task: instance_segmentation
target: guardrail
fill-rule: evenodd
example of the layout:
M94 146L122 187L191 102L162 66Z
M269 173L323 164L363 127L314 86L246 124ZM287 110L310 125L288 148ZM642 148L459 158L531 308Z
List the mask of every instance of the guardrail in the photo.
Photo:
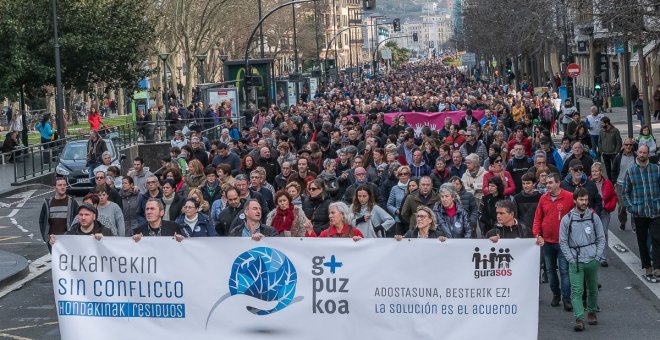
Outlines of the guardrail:
M134 145L145 143L170 142L176 130L182 130L186 127L191 130L200 131L211 140L219 139L224 125L216 125L216 121L212 119L192 120L182 120L173 125L170 121L154 121L146 123L138 122L132 122L116 126L100 131L103 137L112 140L118 150L122 150ZM12 151L10 159L13 163L14 183L25 181L54 172L59 162L59 157L67 142L75 140L81 140L89 138L89 134L77 134L68 136L64 139L40 144L34 144ZM245 124L245 117L231 117L240 130ZM199 123L199 127L194 125Z

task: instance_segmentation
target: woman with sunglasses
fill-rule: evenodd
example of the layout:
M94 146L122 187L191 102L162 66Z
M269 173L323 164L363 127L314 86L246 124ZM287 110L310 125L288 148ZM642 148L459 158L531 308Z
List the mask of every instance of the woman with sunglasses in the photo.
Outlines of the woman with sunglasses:
M312 223L314 232L318 235L329 226L328 210L331 200L326 194L325 180L321 179L316 179L309 182L307 186L307 196L304 198L302 206L304 212L306 216Z
M514 180L509 172L505 170L502 156L496 153L489 156L489 170L484 174L483 181L483 194L488 195L489 193L488 188L489 180L494 177L498 177L501 179L504 186L504 196L509 196L514 194L516 189Z
M200 202L193 198L187 198L183 207L183 214L176 219L176 223L181 226L181 234L185 237L202 237L219 236L206 214L200 213L199 214Z
M396 174L399 180L397 184L393 186L390 192L387 203L387 209L391 215L393 215L396 223L397 233L400 234L404 234L408 229L408 225L402 225L402 221L400 215L400 210L403 204L411 175L411 171L409 166L401 166L397 169Z
M439 238L444 236L437 229L438 225L436 217L432 210L425 206L419 206L416 211L415 222L412 229L408 230L404 235L395 235L395 240L400 241L404 238Z

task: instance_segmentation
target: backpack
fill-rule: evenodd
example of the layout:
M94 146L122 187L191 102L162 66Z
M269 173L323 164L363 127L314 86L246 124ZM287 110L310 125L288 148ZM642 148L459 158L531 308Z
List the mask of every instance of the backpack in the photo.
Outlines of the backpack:
M594 241L585 245L581 245L571 246L570 243L570 239L572 231L572 222L574 221L571 216L569 221L568 230L568 238L567 242L570 249L576 249L576 253L575 257L576 263L578 259L580 254L580 249L586 247L596 244L597 239L598 237L597 232L597 228L595 227L594 216L595 212L592 211L590 218L591 223L594 231L594 237L595 235ZM579 273L579 267L578 265L577 270Z

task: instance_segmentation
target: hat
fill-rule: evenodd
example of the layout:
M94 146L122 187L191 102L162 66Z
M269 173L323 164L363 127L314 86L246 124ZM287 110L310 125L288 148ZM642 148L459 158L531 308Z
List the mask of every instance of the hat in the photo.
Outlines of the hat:
M583 168L583 165L581 161L576 159L573 159L569 164L569 168L571 169L575 169L579 167Z
M326 137L320 137L317 141L320 145L325 146L329 145L330 142L328 138Z
M380 171L386 171L388 168L388 164L386 163L381 163L381 164L377 166L377 170Z
M93 213L98 216L98 212L96 208L92 205L87 203L83 203L85 204L80 205L78 209L78 213L79 212L83 209L85 209Z

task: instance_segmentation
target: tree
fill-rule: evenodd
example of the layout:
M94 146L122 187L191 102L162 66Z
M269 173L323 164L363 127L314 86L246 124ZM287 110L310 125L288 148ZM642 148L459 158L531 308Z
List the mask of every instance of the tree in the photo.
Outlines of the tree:
M395 41L390 41L385 43L385 47L389 48L392 52L392 63L394 67L395 67L407 62L410 58L411 54L411 51L405 48L400 48Z
M148 3L143 1L121 0L104 0L98 1L71 0L58 2L59 29L63 87L83 91L91 89L93 84L103 83L106 88L135 88L138 82L150 73L143 66L147 56L147 45L153 37L153 23L147 19ZM49 0L0 0L0 35L8 46L0 52L0 94L13 97L20 87L24 85L27 95L39 95L44 93L46 86L54 84L55 75L52 33L52 18Z

